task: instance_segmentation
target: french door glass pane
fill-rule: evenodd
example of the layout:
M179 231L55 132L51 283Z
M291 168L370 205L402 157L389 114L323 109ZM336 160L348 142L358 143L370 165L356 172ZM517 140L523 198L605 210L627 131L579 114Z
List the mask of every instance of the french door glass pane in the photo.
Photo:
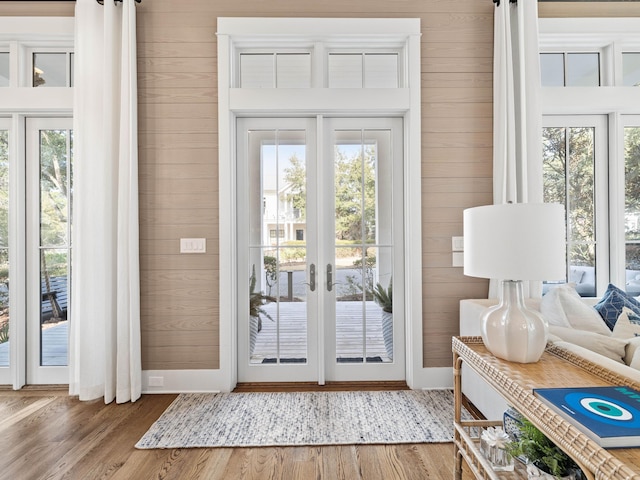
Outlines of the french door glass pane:
M42 326L41 333L41 366L62 366L67 365L67 338L68 286L67 282L68 276L68 255L67 248L61 249L41 249L41 275L42 297L40 317Z
M629 126L624 129L625 149L625 214L626 288L627 292L635 296L640 295L640 127Z
M306 283L307 261L306 238L306 202L307 180L305 131L301 130L249 131L249 145L253 145L249 162L250 190L250 269L250 306L260 304L259 321L253 319L249 329L250 363L306 363L308 358L307 333L307 288Z
M8 131L2 129L0 132L0 366L9 366L9 265L8 234L9 196L9 169L8 146Z
M576 288L581 296L595 296L596 291L595 252L596 239L595 234L595 129L591 127L576 127L566 128L548 127L543 129L543 193L545 202L564 204L568 215L567 230L567 246L569 261L568 281L576 283Z
M41 366L63 366L67 364L67 354L68 346L67 335L68 329L67 318L69 300L70 226L72 140L71 130L40 130L40 190L39 194L40 242L40 278L42 295L40 316L41 350Z
M336 316L336 361L341 362L373 362L392 361L394 350L385 348L382 332L382 309L376 303L377 284L384 283L386 288L392 273L391 248L382 246L382 241L388 245L391 228L391 200L389 194L392 175L389 165L390 151L380 152L389 148L390 131L385 130L344 130L335 132L334 163L335 216ZM384 181L387 188L381 188Z

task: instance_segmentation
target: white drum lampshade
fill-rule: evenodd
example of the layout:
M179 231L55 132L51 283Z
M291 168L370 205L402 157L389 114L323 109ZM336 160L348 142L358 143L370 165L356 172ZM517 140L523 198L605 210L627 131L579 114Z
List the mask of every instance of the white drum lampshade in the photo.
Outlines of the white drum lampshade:
M522 280L566 280L566 247L564 206L558 204L527 203L523 204L500 204L472 208L464 210L464 275L502 280L502 296L499 304L486 310L481 320L482 337L487 348L499 358L522 363L537 362L546 346L548 328L547 324L538 312L527 308L524 303Z

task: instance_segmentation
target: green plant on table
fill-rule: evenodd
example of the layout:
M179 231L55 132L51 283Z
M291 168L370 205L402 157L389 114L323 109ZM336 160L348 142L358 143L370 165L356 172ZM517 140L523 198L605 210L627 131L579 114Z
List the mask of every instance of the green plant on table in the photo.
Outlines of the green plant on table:
M520 434L518 439L506 445L506 449L514 458L523 455L535 466L541 470L557 477L567 476L579 468L575 462L564 452L558 447L527 419L523 419L520 429Z

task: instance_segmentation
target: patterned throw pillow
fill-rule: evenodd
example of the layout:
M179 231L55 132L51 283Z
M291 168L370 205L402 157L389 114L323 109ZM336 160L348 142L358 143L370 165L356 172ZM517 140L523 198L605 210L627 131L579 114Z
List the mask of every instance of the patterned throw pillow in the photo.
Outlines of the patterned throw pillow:
M623 311L624 307L628 308L635 314L640 316L640 302L633 297L617 287L611 284L609 284L605 293L602 298L594 307L600 314L609 328L613 330L618 318Z

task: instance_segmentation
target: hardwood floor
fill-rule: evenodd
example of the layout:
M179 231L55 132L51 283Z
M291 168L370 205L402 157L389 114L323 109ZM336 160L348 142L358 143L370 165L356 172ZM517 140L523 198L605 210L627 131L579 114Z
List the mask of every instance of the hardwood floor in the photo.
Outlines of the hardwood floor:
M80 479L84 480L101 479L221 479L304 479L356 479L373 480L412 479L448 480L452 478L453 464L452 444L383 445L269 448L230 448L151 450L135 450L134 445L177 395L145 395L135 403L104 405L103 401L81 402L67 395L66 390L25 390L17 392L0 390L0 479Z

